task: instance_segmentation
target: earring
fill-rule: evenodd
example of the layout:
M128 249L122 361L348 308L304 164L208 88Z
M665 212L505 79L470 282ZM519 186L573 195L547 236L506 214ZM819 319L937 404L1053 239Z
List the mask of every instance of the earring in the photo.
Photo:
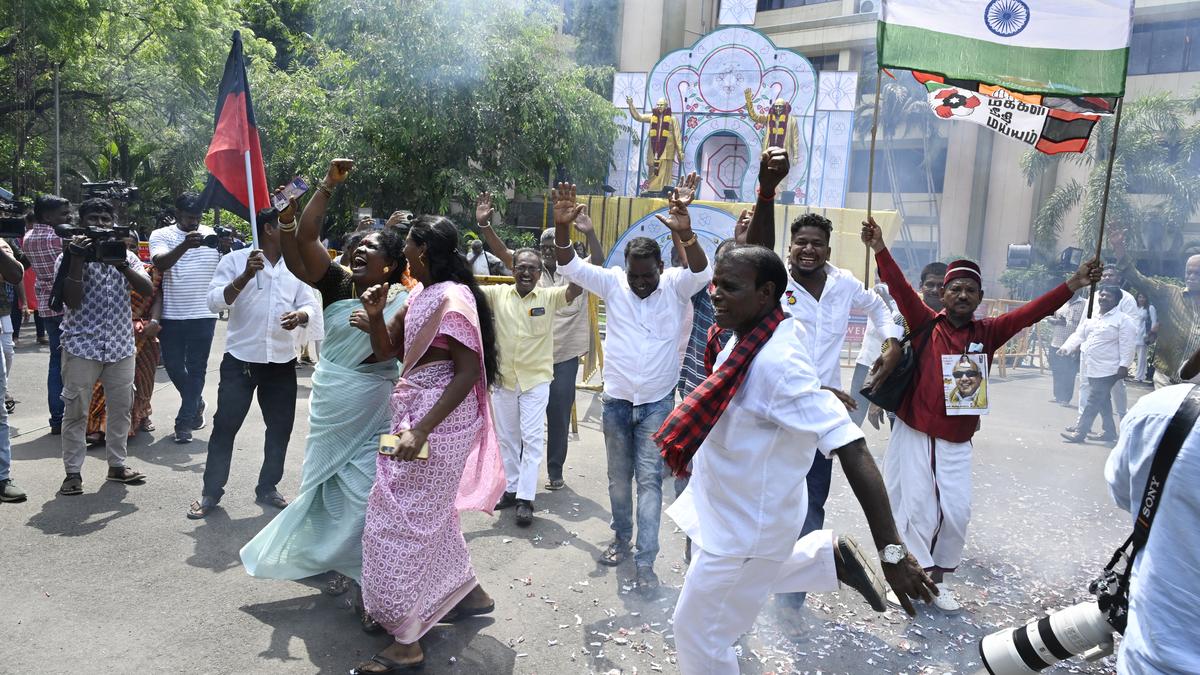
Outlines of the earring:
M386 274L390 272L390 266L386 266L383 268L383 272Z

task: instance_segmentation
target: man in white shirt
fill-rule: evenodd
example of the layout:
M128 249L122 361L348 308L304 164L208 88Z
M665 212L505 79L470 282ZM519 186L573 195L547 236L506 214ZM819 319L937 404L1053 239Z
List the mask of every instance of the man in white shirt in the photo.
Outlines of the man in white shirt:
M897 348L899 338L903 337L903 328L895 323L888 305L849 271L829 264L833 228L830 220L816 213L805 213L790 224L789 277L781 299L783 309L804 326L807 350L822 386L834 393L851 412L859 407L852 395L842 391L840 359L851 310L861 310L881 333L885 343ZM830 489L833 461L817 453L807 476L809 505L802 535L818 530L824 525L824 508ZM774 250L774 226L773 205L755 211L763 211L766 217L752 222L746 242ZM777 187L769 149L760 165L760 195ZM788 600L794 604L803 603L803 596L797 595Z
M209 286L221 257L216 248L216 238L213 229L200 225L201 212L199 195L189 192L176 199L176 224L153 230L148 241L154 266L163 274L162 327L159 337L163 364L173 384L181 395L181 405L174 424L174 439L178 444L192 441L192 431L204 428L204 403L202 397L209 353L215 328L217 314L210 309L207 297Z
M909 613L914 614L909 598L931 599L935 587L913 557L905 551L893 520L883 480L858 429L834 394L822 387L807 351L806 328L780 309L778 289L787 282L783 263L769 250L756 246L735 246L723 252L716 265L712 298L716 323L736 334L717 357L713 373L671 416L664 428L708 428L692 458L690 485L666 512L693 541L693 557L673 616L678 665L684 675L739 673L734 641L754 625L755 617L773 592L836 591L840 579L864 595L877 611L884 611L883 587L853 541L823 529L797 540L808 503L804 478L813 455L837 455L864 510L888 580ZM710 395L727 402L715 421L690 418L689 404L702 411L715 402L703 400L710 387ZM686 451L676 458L671 430L660 436L672 468L686 466Z
M256 502L282 509L288 504L276 487L282 477L288 442L294 423L297 391L295 335L291 332L322 311L310 286L297 279L282 261L277 221L259 222L259 241L263 250L240 249L223 257L209 286L208 305L214 312L229 310L226 348L221 365L217 405L207 454L202 497L191 505L187 514L192 519L204 518L221 500L229 474L235 436L246 418L255 390L265 426L264 457L256 489ZM294 216L286 209L280 217L287 218Z
M1116 308L1133 319L1137 312L1137 305L1135 296L1121 288L1123 284L1123 275L1116 265L1105 266L1100 285L1116 286L1120 291L1120 298ZM1111 404L1118 417L1123 417L1127 409L1127 393L1123 377L1113 386L1111 396ZM1087 378L1080 374L1080 397L1078 405L1078 410L1081 418L1088 401L1090 386ZM1068 431L1074 431L1079 427L1078 423ZM1132 362L1124 365L1128 367L1134 366Z
M1200 621L1200 561L1200 497L1195 487L1200 484L1200 424L1189 431L1164 482L1148 540L1135 559L1130 580L1128 621L1117 659L1118 674L1165 673L1180 675L1200 672L1200 645L1194 637ZM1165 387L1141 397L1122 422L1120 439L1108 459L1104 474L1117 506L1138 515L1154 455L1170 421L1193 388L1190 384Z
M1110 399L1112 386L1126 376L1136 348L1137 330L1132 320L1118 308L1121 289L1115 286L1101 286L1097 299L1101 315L1084 320L1058 351L1061 356L1081 350L1080 375L1088 379L1089 389L1086 406L1074 430L1062 433L1063 438L1070 443L1084 443L1096 416L1100 416L1104 434L1098 440L1111 443L1117 440L1117 430L1113 420Z
M674 406L674 392L681 368L677 342L686 318L692 313L691 296L705 287L712 275L707 258L691 228L686 206L694 199L698 178L693 172L673 192L669 219L658 218L678 236L687 253L688 267L663 270L663 257L658 243L642 236L630 241L624 253L625 268L602 268L578 258L571 244L569 228L584 206L575 204L575 186L561 183L556 191L554 208L556 256L559 270L565 278L605 300L607 323L604 352L603 426L608 464L609 491L615 540L600 554L599 563L615 567L628 556L634 527L631 483L637 479L637 588L648 596L657 590L659 582L652 568L659 549L658 537L662 506L662 458L652 438Z

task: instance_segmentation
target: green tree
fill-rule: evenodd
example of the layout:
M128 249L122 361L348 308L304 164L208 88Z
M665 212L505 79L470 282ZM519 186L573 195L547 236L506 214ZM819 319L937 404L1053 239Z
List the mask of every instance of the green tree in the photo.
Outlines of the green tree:
M1125 102L1109 194L1107 227L1129 230L1129 249L1146 251L1160 261L1183 250L1183 227L1200 204L1200 181L1193 162L1200 158L1200 124L1193 115L1200 109L1200 91L1189 97L1176 97L1165 93ZM1023 157L1022 169L1030 185L1058 163L1065 162L1086 168L1088 173L1082 181L1072 178L1055 187L1038 212L1034 221L1034 237L1038 247L1049 251L1056 246L1068 215L1078 206L1075 236L1085 250L1095 249L1114 117L1104 117L1094 130L1086 152L1049 156L1032 150Z

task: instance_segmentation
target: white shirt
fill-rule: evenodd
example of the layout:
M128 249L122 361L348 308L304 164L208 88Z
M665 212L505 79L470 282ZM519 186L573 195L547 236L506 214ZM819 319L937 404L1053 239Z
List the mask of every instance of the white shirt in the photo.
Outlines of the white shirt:
M478 256L471 259L474 253L468 254L468 260L471 264L473 273L477 276L485 276L490 274L490 271L488 257L486 252L481 252Z
M162 319L179 320L215 318L217 313L210 311L207 299L209 286L221 257L217 249L201 246L184 253L163 275L163 290ZM170 253L183 242L187 233L173 225L154 230L148 238L151 257ZM197 231L204 237L215 234L211 228L200 224Z
M296 357L296 332L283 329L280 323L281 316L287 312L304 311L311 319L322 310L311 288L299 280L288 270L281 257L274 266L269 264L248 283L231 305L225 303L224 288L244 271L252 249L242 249L227 254L220 262L208 288L207 298L208 306L214 313L226 309L230 309L225 351L241 361L252 363L287 363Z
M827 263L825 284L819 301L788 275L788 284L781 301L783 309L805 325L808 352L823 386L841 389L840 358L851 309L867 312L868 317L882 331L884 338L901 339L904 330L892 323L892 315L885 302L872 290L865 289L862 282L854 277L850 271L834 267Z
M1061 349L1069 354L1081 348L1080 374L1085 377L1098 378L1115 375L1120 367L1127 366L1132 362L1138 340L1138 332L1132 319L1117 307L1104 314L1088 319L1083 319L1075 331L1064 343Z
M1137 555L1131 577L1130 612L1117 663L1118 673L1165 673L1179 675L1200 673L1200 642L1196 638L1200 615L1200 489L1200 424L1191 430L1174 462L1164 486L1146 546ZM1157 445L1176 411L1193 385L1174 385L1143 396L1122 420L1120 437L1105 466L1105 477L1117 506L1129 512L1141 501Z
M1129 316L1134 316L1137 312L1138 308L1135 296L1128 292L1129 291L1121 290L1122 298L1118 304L1117 309Z
M599 267L576 257L569 263L558 267L559 272L569 280L605 300L607 323L604 344L604 393L613 398L629 401L636 405L655 402L671 395L678 382L680 370L679 340L685 319L692 314L691 296L707 286L711 278L711 264L696 274L685 268L669 268L662 273L658 287L645 299L639 298L629 286L625 271L619 267L609 268Z
M817 450L828 457L833 451L863 437L862 431L851 421L843 405L832 393L822 389L806 349L805 328L796 319L785 319L751 362L746 378L694 456L692 478L683 494L666 511L699 547L713 555L784 560L789 557L805 521L808 503L806 478ZM730 355L735 343L731 339L717 359L719 365Z

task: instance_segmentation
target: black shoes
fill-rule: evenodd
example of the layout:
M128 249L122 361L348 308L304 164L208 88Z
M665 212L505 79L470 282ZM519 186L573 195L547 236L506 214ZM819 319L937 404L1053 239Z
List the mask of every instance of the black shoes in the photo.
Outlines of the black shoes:
M516 506L518 502L515 493L511 492L504 492L502 496L495 506L493 510L501 510Z
M637 568L636 585L636 589L640 595L646 598L651 598L657 595L660 586L660 582L651 565L639 565Z
M516 513L516 522L519 527L527 527L533 523L533 514L534 510L532 502L528 500L517 500Z

